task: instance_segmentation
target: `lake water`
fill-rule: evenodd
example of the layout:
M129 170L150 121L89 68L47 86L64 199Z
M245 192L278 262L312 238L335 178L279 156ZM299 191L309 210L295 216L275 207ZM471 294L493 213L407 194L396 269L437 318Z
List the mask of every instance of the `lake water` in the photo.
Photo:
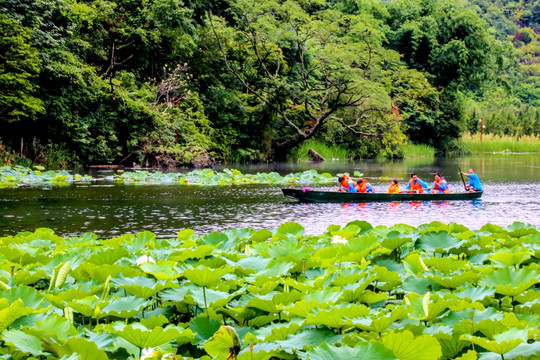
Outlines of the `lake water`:
M486 154L481 156L456 159L373 160L358 162L295 163L247 166L228 166L246 173L276 171L282 174L313 169L334 174L359 171L370 181L377 191L385 192L390 182L387 178L399 178L402 188L413 171L428 183L432 183L434 173L439 172L446 178L452 190L462 190L463 186L457 168L467 171L472 166L480 177L485 190L482 199L473 201L376 203L356 204L311 204L299 203L284 197L278 185L222 186L136 185L116 185L104 182L48 189L32 188L0 189L0 236L14 235L23 231L33 231L41 226L51 228L60 236L75 236L89 231L105 238L148 230L162 237L175 237L180 230L190 228L200 235L235 228L274 229L284 222L295 221L304 226L308 234L320 234L333 224L344 225L353 220L365 220L374 225L392 225L403 222L415 226L435 221L460 223L475 231L488 222L505 226L517 221L540 226L540 154ZM111 175L110 170L91 174L95 176ZM337 188L337 180L335 186L317 187L331 190Z

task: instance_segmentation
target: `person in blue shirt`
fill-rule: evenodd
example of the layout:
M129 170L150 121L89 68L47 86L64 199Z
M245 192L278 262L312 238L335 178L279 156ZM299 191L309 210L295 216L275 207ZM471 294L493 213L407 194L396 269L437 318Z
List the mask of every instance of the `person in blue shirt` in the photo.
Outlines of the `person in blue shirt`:
M340 185L340 188L337 190L340 192L357 192L355 185L353 180L349 178L346 174L343 175L337 178Z
M412 173L409 181L406 186L405 190L410 193L423 193L425 189L426 190L429 189L429 185L425 182L423 180L419 179L415 173Z
M474 169L470 168L468 173L463 173L463 172L460 174L467 176L469 180L469 185L465 188L470 192L474 192L483 191L483 188L479 179L478 175L474 173Z

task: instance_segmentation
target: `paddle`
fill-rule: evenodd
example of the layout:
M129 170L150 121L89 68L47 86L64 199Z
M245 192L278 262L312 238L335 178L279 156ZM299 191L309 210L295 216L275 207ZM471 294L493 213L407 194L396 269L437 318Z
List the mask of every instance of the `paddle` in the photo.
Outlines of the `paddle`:
M458 165L458 169L460 173L460 174L464 187L465 190L468 191L467 188L467 187L464 180L463 173L462 173L460 168Z

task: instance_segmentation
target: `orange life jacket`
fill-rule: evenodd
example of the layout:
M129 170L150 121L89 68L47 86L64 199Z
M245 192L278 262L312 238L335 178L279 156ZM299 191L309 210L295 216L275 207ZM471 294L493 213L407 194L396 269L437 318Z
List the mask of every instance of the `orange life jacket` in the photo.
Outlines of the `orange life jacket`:
M447 185L446 189L442 190L440 186L444 180L442 179L437 180L439 181L435 180L434 183L434 189L442 192L443 193L449 193L449 189Z
M341 186L347 190L350 190L350 180L348 176L347 175L343 175L343 181L341 182Z
M387 191L389 193L399 193L399 185L397 184L391 184Z
M412 178L409 182L409 193L415 193L415 190L419 190L416 192L420 193L423 193L424 191L422 187L422 186L419 181L413 182Z
M361 193L365 193L367 190L367 183L368 182L364 181L356 185L357 192Z

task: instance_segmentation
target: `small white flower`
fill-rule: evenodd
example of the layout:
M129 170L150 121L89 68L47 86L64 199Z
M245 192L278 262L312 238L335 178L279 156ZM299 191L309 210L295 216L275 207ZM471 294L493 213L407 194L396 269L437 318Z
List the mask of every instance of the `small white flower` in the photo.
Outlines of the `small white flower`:
M331 243L334 244L345 244L349 241L347 239L341 236L335 235L333 238Z
M153 358L157 356L157 352L152 348L146 348L142 350L142 355L140 359L141 360L149 359Z
M141 265L141 264L150 262L151 263L155 263L155 261L151 256L147 255L144 255L140 257L136 260L136 265Z

